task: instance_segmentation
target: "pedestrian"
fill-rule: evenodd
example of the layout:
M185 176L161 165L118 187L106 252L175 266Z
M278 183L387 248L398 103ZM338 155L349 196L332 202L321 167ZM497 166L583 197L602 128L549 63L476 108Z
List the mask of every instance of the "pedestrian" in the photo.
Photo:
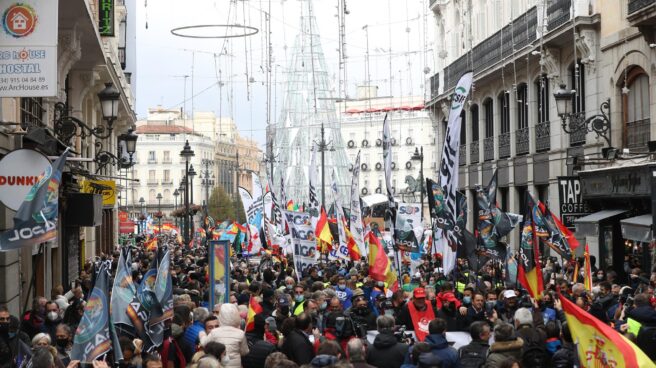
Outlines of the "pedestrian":
M374 338L374 342L367 352L367 363L380 368L398 368L404 363L405 357L408 350L408 345L397 340L393 333L394 325L394 318L384 315L378 317L376 320L378 335Z
M292 319L294 327L287 333L285 333L281 350L289 359L300 365L307 364L311 362L315 355L314 347L309 338L312 331L311 317L307 313L302 313Z
M241 320L237 307L232 304L223 304L220 308L219 319L219 327L214 329L201 341L201 345L205 345L210 341L215 341L225 345L229 361L226 367L240 368L242 366L241 361L241 357L248 354L249 350L245 334L240 328Z
M518 361L521 359L522 351L524 344L523 340L516 336L514 327L512 325L505 323L501 323L494 327L494 342L490 347L484 368L500 368L502 363L507 360L512 358Z

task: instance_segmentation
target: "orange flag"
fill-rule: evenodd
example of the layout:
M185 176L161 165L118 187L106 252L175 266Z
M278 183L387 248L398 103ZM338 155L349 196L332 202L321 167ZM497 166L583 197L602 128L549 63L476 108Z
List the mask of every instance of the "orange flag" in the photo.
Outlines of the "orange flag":
M562 305L572 337L577 346L580 363L582 367L646 368L656 366L646 355L643 351L610 326L600 321L571 302L564 297L559 297Z
M251 296L249 302L249 306L248 311L245 331L248 332L252 331L255 327L254 323L254 319L256 315L262 313L263 311L262 307L260 305L253 296Z

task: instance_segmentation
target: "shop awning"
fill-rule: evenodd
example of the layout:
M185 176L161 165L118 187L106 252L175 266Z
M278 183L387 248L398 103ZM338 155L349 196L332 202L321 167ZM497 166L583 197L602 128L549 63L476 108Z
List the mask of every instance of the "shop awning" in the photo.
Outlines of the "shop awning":
M620 209L613 209L611 210L605 210L599 211L583 217L579 218L574 221L576 228L576 236L577 238L585 236L599 236L599 222L609 218L617 216L622 214L628 212L628 210Z
M623 239L625 239L642 242L650 242L652 238L652 214L647 214L620 220Z

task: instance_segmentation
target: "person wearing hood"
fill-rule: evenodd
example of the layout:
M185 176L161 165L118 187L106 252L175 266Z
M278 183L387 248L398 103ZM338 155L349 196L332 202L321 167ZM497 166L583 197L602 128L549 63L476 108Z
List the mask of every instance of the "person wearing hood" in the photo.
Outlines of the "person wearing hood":
M254 329L245 333L249 349L249 353L242 357L242 364L244 368L254 368L263 367L267 356L274 352L276 349L275 345L265 340L264 341L266 319L263 314L256 314L254 318Z
M499 323L494 329L494 335L495 341L489 348L486 362L483 368L499 368L503 362L511 358L518 360L521 360L522 350L524 345L524 341L515 335L515 331L512 325L505 323Z
M241 319L239 312L236 306L232 304L223 304L220 308L220 312L218 317L219 323L219 327L212 330L208 336L201 340L201 345L205 345L208 341L215 341L223 344L226 347L228 363L222 366L227 367L241 368L241 357L249 353L249 349L245 333L240 329Z
M459 359L457 350L449 345L446 339L446 335L447 325L446 321L440 318L436 318L431 320L428 326L429 334L425 339L424 342L429 344L431 348L431 354L434 356L435 360L441 362L439 367L446 368L457 368ZM412 348L411 347L405 358L405 364L411 363Z
M395 368L399 367L403 364L405 356L408 350L408 345L398 341L393 332L395 321L391 316L381 315L376 320L377 329L379 333L375 338L367 353L367 363L380 368Z

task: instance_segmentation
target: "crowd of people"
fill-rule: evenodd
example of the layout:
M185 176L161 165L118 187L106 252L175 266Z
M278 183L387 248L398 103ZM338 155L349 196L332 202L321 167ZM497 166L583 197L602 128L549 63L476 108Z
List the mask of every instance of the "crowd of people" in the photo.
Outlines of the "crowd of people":
M173 318L167 322L164 341L156 350L144 351L143 342L132 336L119 336L123 360L114 363L111 356L104 362L94 361L92 367L117 366L127 368L216 368L220 367L269 368L313 367L443 368L470 367L503 368L578 367L582 365L559 299L566 298L632 340L652 359L656 359L656 300L654 294L656 271L650 275L627 261L628 280L619 280L616 272L593 269L594 281L590 291L585 288L573 264L560 265L556 260L544 260L545 290L540 300L530 299L525 290L502 280L492 269L477 273L469 269L466 261L460 262L457 274L447 277L440 272L439 258L426 257L413 273L402 272L397 289L369 276L367 261L322 261L298 273L291 257L263 255L254 259L232 257L229 302L209 306L208 259L203 247L188 249L168 240L173 284ZM93 287L93 262L89 261L71 291L59 286L53 288L50 298L35 297L31 309L19 316L0 306L0 368L20 366L21 351L30 352L30 367L87 367L83 362L71 361L70 356L76 329L84 312L85 299ZM155 254L138 243L132 247L132 277L137 283L142 279ZM251 300L260 305L262 311L249 317ZM112 262L114 271L119 255L118 251L102 258ZM641 324L639 331L632 330L627 322L629 318ZM460 341L452 342L453 332L459 332Z

